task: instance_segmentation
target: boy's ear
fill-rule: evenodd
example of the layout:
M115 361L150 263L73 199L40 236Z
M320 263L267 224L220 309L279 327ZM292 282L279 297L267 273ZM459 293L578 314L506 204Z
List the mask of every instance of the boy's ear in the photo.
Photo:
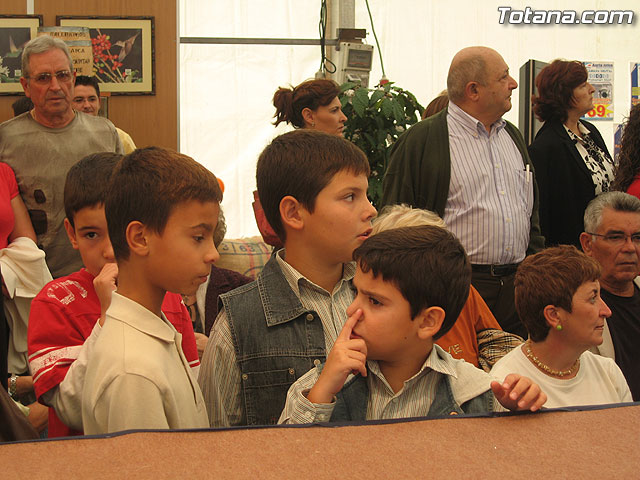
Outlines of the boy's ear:
M79 247L77 242L75 228L70 224L72 223L66 217L64 220L64 227L65 229L70 242L73 248L77 250L79 249Z
M425 340L433 338L439 331L445 318L445 312L443 308L437 306L434 306L423 309L412 321L417 322L418 335L421 340Z
M145 225L138 221L132 221L127 226L125 234L128 245L131 252L139 256L147 256L149 252L149 245L148 238L149 232Z
M300 230L304 227L303 215L301 215L303 207L299 201L294 196L285 196L280 202L280 214L283 225L294 230Z

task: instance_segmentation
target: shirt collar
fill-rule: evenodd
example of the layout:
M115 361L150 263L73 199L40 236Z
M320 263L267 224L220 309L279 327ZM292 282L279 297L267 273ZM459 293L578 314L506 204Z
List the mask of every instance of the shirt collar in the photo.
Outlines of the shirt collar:
M168 321L163 312L161 318L156 315L138 303L113 291L111 303L106 313L107 316L122 322L146 334L157 338L166 342L175 342L178 333L170 322Z
M304 285L321 291L326 292L323 288L317 285L305 277L292 266L285 261L285 249L280 249L275 256L277 261L287 282L298 298L300 298L300 285ZM355 262L344 263L341 280L334 286L334 291L340 289L345 281L349 281L353 279L356 269Z
M591 132L589 130L581 121L578 121L578 128L583 137L586 135L590 135ZM563 123L563 128L564 126L565 130L570 137L570 138L574 139L583 140L579 137L572 131Z
M457 378L457 373L450 363L445 360L444 350L441 347L434 343L431 351L419 371L412 377L405 381L405 385L416 381L425 375L432 371L434 371ZM369 371L388 385L387 381L383 374L377 361L369 360L367 364Z
M448 110L448 114L451 118L454 121L470 132L475 138L479 135L489 135L486 131L483 123L468 113L451 101L449 101ZM498 132L505 127L506 121L502 117L491 125L491 132Z

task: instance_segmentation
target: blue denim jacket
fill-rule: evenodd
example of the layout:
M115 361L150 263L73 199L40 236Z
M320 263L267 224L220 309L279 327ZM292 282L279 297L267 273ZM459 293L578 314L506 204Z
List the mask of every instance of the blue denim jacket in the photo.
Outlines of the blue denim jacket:
M469 400L461 405L455 400L448 376L440 373L434 400L426 417L435 417L453 415L460 415L492 412L495 399L491 389ZM357 375L344 385L342 389L336 396L336 403L330 421L334 422L341 421L366 421L366 416L369 390L367 384L366 378Z
M241 371L243 399L247 425L276 424L284 407L287 392L292 383L312 368L324 361L326 356L324 334L321 320L315 311L306 310L290 287L276 259L273 255L255 281L220 296L229 321L238 364Z

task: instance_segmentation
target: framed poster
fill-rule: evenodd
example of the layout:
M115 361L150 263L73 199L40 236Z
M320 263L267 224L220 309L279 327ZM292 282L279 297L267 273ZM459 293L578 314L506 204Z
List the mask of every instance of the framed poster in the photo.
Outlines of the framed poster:
M0 95L13 95L24 92L19 80L22 75L22 69L21 65L22 57L22 51L26 43L37 36L37 30L42 24L43 19L41 15L0 15Z
M89 28L90 36L93 50L93 73L99 80L101 90L117 95L134 94L132 95L155 94L154 45L154 17L98 17L59 16L55 18L59 26L82 27Z

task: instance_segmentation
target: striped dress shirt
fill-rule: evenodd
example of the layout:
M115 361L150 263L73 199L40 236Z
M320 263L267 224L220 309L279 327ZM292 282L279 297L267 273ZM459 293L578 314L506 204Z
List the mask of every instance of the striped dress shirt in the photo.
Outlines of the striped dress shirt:
M210 337L202 359L198 381L202 390L211 427L221 427L246 424L246 417L242 400L242 388L241 371L237 363L228 317L223 308L219 313L211 330ZM346 310L355 297L351 282L355 272L355 263L352 262L344 265L342 277L330 293L307 279L284 260L284 250L280 250L276 255L277 261L287 282L306 309L315 311L320 318L324 333L326 352L330 350L347 319Z
M533 173L526 169L521 154L505 128L506 122L502 119L495 122L488 133L483 124L450 101L447 116L451 163L451 177L447 201L443 218L449 229L460 240L473 264L504 264L517 263L524 259L529 242L530 221L533 205Z

